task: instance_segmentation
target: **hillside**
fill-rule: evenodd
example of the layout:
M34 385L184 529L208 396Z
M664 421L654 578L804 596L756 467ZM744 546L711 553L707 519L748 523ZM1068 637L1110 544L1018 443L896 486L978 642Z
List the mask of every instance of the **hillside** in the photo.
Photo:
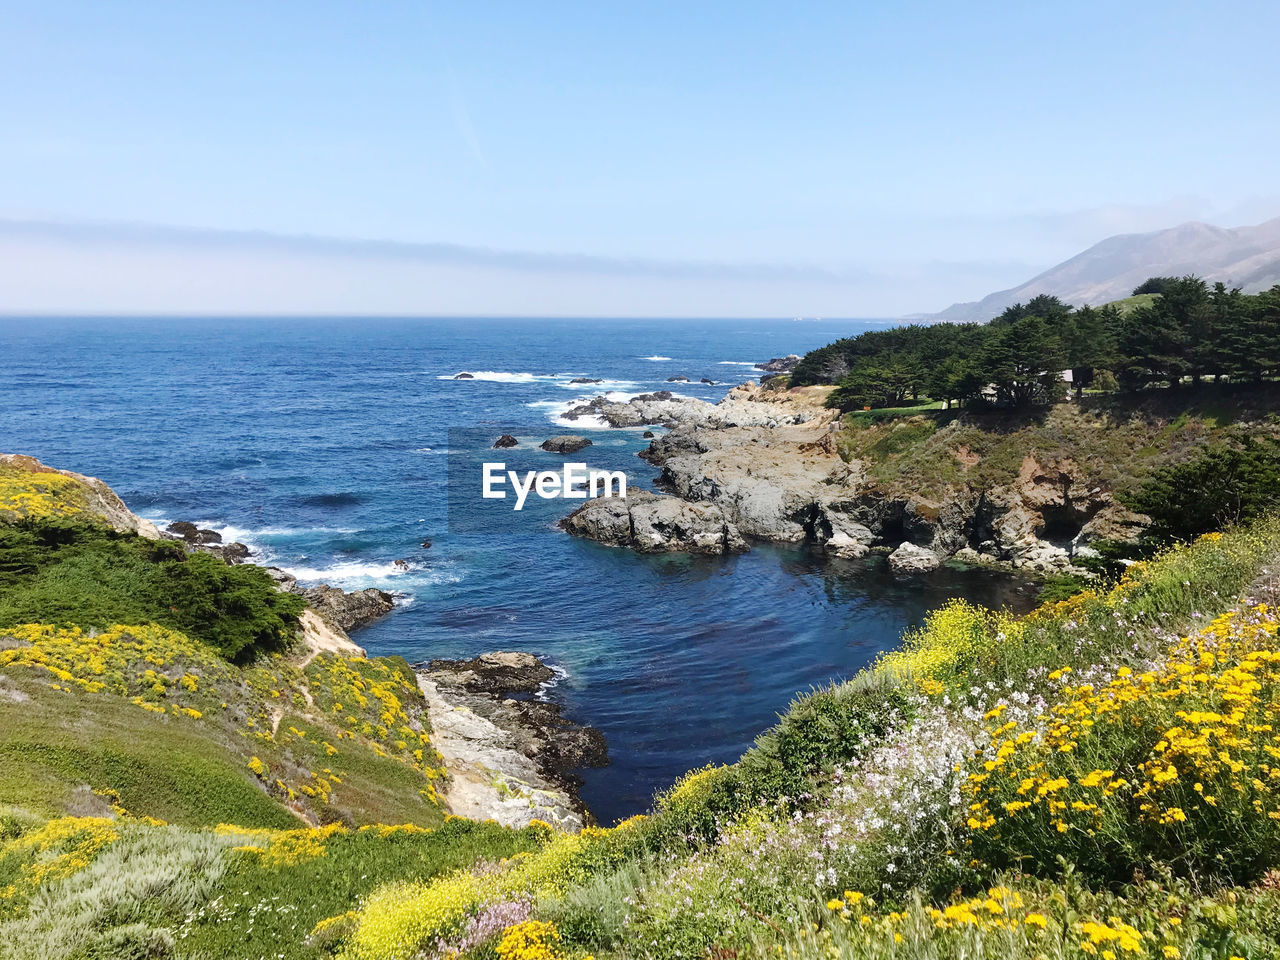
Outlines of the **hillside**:
M552 960L767 957L919 960L1280 957L1280 806L1274 713L1280 709L1280 644L1273 607L1280 599L1280 521L1270 517L1166 551L1111 581L1020 618L953 600L857 677L800 697L736 764L692 771L641 815L607 829L558 830L537 820L519 829L443 815L434 788L443 778L412 672L399 660L308 648L293 605L248 568L231 604L202 578L236 569L112 526L86 498L85 480L7 460L0 472L0 956L4 960L278 958L282 960ZM121 605L177 624L194 590L217 629L146 623L102 626ZM901 473L895 421L857 425L888 471ZM5 623L6 612L57 600L56 583L70 590L53 623ZM193 564L194 575L159 581L153 566ZM148 606L158 583L172 584L167 606Z
M434 789L445 771L430 741L430 721L415 676L404 660L363 657L363 651L305 607L302 598L281 592L263 569L229 565L210 555L186 552L132 515L103 483L19 457L0 459L0 776L0 804L15 804L40 815L109 814L115 805L134 815L194 826L228 822L251 828L389 821L437 825L445 816Z
M1111 237L1016 287L993 293L976 302L958 303L921 319L962 322L990 320L1012 305L1046 293L1073 305L1099 305L1124 298L1148 277L1195 275L1211 282L1220 281L1249 293L1261 292L1280 282L1280 217L1257 225L1230 229L1192 221L1165 230Z

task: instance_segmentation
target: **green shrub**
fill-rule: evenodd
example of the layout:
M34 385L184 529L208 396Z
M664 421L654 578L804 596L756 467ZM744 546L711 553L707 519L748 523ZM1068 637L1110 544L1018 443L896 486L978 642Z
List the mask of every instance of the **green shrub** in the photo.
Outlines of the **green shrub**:
M296 595L278 592L267 571L252 565L229 565L206 553L187 554L181 546L169 541L154 541L92 525L63 520L40 523L29 521L0 528L0 627L36 622L103 628L119 623L157 623L183 632L209 645L236 662L246 662L262 652L284 648L293 633L306 602Z
M1280 502L1280 443L1271 438L1245 437L1239 444L1221 442L1207 449L1193 460L1155 470L1137 491L1123 498L1127 506L1152 519L1144 537L1161 544L1193 539L1199 535L1255 519Z

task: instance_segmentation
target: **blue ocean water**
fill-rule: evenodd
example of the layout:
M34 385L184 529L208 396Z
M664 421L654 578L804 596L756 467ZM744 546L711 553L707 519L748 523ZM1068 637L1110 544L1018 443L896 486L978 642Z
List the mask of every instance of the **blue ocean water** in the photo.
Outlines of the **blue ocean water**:
M555 418L575 400L608 390L622 395L666 389L715 401L733 384L755 375L752 362L814 348L870 326L856 321L705 321L446 319L0 319L0 448L105 479L140 514L157 520L190 519L254 546L258 557L308 579L350 588L376 585L401 597L397 611L355 637L374 654L400 654L413 661L513 648L537 653L564 671L556 692L571 717L605 731L613 763L585 772L584 800L603 823L644 810L651 796L691 767L734 760L799 691L854 673L949 596L1024 606L1027 586L981 572L944 569L928 577L897 579L879 562L826 561L797 548L762 546L735 558L646 557L570 538L553 525L573 504L539 504L511 531L486 535L449 532L446 490L448 428L524 425L513 461L533 462L536 441L567 430ZM658 471L633 455L647 444L638 431L593 432L593 455L628 470L632 484L649 485ZM723 381L720 385L666 383L674 374ZM600 385L571 385L575 375L604 379Z

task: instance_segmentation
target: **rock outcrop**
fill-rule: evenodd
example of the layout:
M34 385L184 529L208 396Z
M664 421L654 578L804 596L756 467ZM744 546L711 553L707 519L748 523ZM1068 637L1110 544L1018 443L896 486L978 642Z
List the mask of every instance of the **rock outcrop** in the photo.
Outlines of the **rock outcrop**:
M744 540L808 542L831 556L857 559L875 547L889 551L892 568L905 573L927 572L953 556L1037 572L1076 571L1078 558L1089 556L1092 539L1131 536L1134 516L1117 503L1108 487L1090 478L1089 472L1072 459L1026 456L1015 475L974 485L962 478L975 456L960 442L953 454L962 475L958 482L931 485L929 495L909 484L882 483L874 478L875 461L840 457L837 414L823 405L829 388L770 389L747 384L733 389L719 404L662 393L639 396L625 403L592 401L590 412L620 427L660 421L670 428L639 455L662 470L657 484L667 497L633 491L625 500L591 500L562 523L573 534L647 552L664 550L715 553L745 548Z
M808 406L763 405L754 401L756 389L752 383L732 389L720 403L713 404L698 398L675 395L665 390L639 395L625 402L615 401L599 396L589 402L570 409L564 416L571 421L584 416L600 418L613 427L635 427L655 425L698 425L716 429L737 426L773 427L806 422L817 414Z
M585 537L608 545L629 547L643 553L682 552L716 555L748 550L748 544L718 505L690 503L675 497L652 494L646 491L629 491L627 497L601 498L588 501L560 523L572 535Z
M518 439L509 434L503 434L493 443L493 449L504 449L514 447L518 445Z
M755 364L756 369L771 373L782 373L789 372L794 369L801 359L798 355L791 354L780 358L773 358L768 361Z
M553 670L532 654L514 651L500 651L482 654L470 660L451 660L439 659L428 662L428 671L449 673L451 685L462 688L470 692L495 695L507 692L534 693L556 676Z
M354 631L362 628L391 612L395 605L394 597L389 593L372 587L350 592L325 584L303 588L293 576L277 567L267 567L267 571L275 581L279 590L303 596L312 609L329 624L344 632Z
M573 435L558 435L545 441L540 445L542 450L562 454L570 454L575 453L593 444L591 440L581 436Z
M575 831L591 821L576 791L582 782L572 771L585 767L608 765L607 745L600 731L574 724L563 717L561 707L536 696L556 674L533 655L521 652L498 652L463 661L433 660L419 672L419 683L429 705L433 744L443 757L450 776L444 795L452 813L477 819L492 818L505 825L522 828L535 818Z
M167 538L180 539L186 544L189 550L214 554L228 564L244 563L253 553L247 545L236 541L224 543L221 535L214 530L198 528L195 524L188 521L175 521L167 526L162 535Z

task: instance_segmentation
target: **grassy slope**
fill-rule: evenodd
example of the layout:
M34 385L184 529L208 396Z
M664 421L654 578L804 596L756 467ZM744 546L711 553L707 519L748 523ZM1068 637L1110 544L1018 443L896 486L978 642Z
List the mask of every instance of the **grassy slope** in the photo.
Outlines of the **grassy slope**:
M261 789L238 755L209 735L203 724L189 718L150 715L125 700L105 694L79 696L50 689L48 683L27 671L8 671L9 689L30 698L22 701L0 700L0 803L17 806L49 818L69 812L109 814L109 804L84 790L115 790L125 808L137 814L180 824L232 823L265 827L297 827L298 819Z
M1278 433L1273 417L1280 408L1280 388L1270 383L1261 389L1207 385L1197 390L1151 392L1136 399L1088 396L1083 403L1065 403L1028 413L951 411L911 414L876 411L845 415L839 443L843 456L868 460L872 478L886 485L934 497L965 483L976 488L1012 482L1028 453L1044 460L1073 459L1094 481L1122 490L1156 467L1182 459L1232 429Z
M254 827L305 821L440 823L442 816L433 783L443 772L430 744L425 705L409 666L396 658L353 659L291 651L302 599L278 592L263 570L249 566L231 567L206 554L187 555L179 546L109 529L93 511L85 486L73 478L23 467L21 462L0 467L0 728L7 732L0 744L0 803L20 804L46 814L106 808L90 791L114 790L131 813L192 825L230 821Z
M278 654L243 668L227 663L202 645L162 628L119 628L92 636L74 629L24 626L0 631L0 704L0 754L11 762L0 765L0 801L52 815L86 810L85 788L116 791L129 813L188 825L280 826L303 819L316 822L437 824L443 818L432 784L440 776L439 761L431 747L424 704L405 663L381 659L347 659L325 653L303 667Z
M353 907L361 896L388 880L414 880L539 848L550 834L545 828L511 831L494 825L446 820L433 789L442 772L413 672L400 658L349 658L290 649L231 662L231 637L267 636L288 609L275 609L275 590L250 570L228 570L201 557L193 564L144 540L106 531L77 480L17 467L0 471L0 957L46 960L53 957L317 957L329 955L321 937L313 944L307 937L315 922ZM121 627L118 619L163 620ZM176 630L191 621L194 636Z
M1230 764L1212 753L1177 758L1216 795L1210 805L1182 779L1167 785L1161 733L1179 723L1216 724L1214 690L1243 691L1242 719L1255 724L1280 705L1280 650L1274 616L1264 610L1220 619L1198 640L1209 617L1238 608L1238 598L1280 554L1280 523L1271 520L1250 530L1205 540L1139 567L1114 590L1088 593L1018 621L958 603L938 613L902 649L853 681L800 700L739 764L694 773L658 802L654 817L555 842L520 868L406 891L391 887L369 899L342 954L352 960L384 960L466 928L468 911L482 916L517 893L535 898L537 919L556 923L559 938L543 956L606 955L622 957L757 956L900 958L1149 956L1218 958L1279 956L1278 897L1267 870L1280 864L1280 828L1266 812L1280 802L1253 772L1265 769L1271 726L1229 744ZM1006 720L1034 731L1011 763L1030 764L1031 797L1051 813L1048 822L993 808L994 831L969 808L1002 748ZM1058 716L1058 702L1069 705L1078 749L1064 753L1037 715ZM1121 712L1077 712L1094 687L1075 687L1078 678L1125 696ZM1184 820L1137 810L1149 783L1186 809ZM1251 649L1260 688L1239 687L1236 663ZM1178 683L1184 663L1205 672L1204 688ZM1086 805L1050 810L1056 789ZM1085 771L1096 762L1113 767L1095 788ZM1204 660L1203 649L1222 651L1222 661Z

